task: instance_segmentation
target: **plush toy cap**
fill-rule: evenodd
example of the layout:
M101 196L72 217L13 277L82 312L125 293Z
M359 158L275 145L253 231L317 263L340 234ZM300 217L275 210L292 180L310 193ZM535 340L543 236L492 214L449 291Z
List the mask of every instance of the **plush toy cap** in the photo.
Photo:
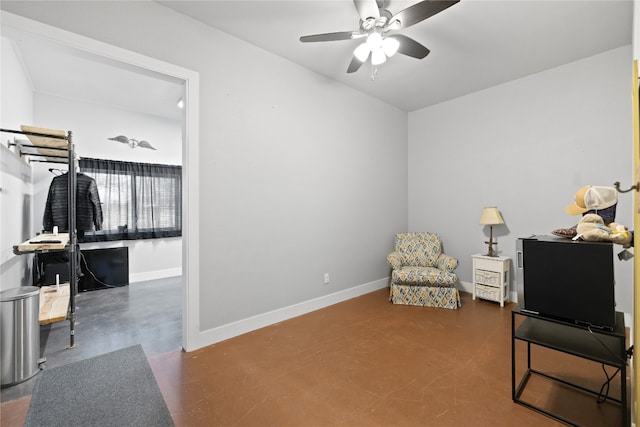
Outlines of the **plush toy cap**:
M617 193L616 189L611 187L589 186L585 186L576 191L575 196L575 203L568 205L565 211L570 215L578 215L593 210L602 210L611 207L617 203Z

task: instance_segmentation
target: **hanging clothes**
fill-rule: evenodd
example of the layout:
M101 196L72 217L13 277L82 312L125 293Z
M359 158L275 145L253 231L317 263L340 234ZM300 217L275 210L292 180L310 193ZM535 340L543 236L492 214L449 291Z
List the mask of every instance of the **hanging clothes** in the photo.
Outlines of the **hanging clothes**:
M97 187L94 179L82 173L77 173L76 184L76 229L80 232L95 230L101 230L103 218L101 204ZM54 226L57 226L60 232L68 232L68 190L69 180L66 172L65 174L54 177L50 185L43 220L43 227L44 231L52 231Z

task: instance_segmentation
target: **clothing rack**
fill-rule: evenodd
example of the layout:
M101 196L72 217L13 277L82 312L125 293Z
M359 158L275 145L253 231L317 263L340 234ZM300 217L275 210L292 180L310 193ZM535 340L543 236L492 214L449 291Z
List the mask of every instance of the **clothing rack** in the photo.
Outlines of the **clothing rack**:
M79 248L78 248L76 224L76 179L75 168L76 158L71 131L59 131L43 129L27 130L20 130L4 129L0 128L1 132L37 137L28 141L18 141L15 137L13 142L8 142L9 148L14 146L20 156L29 156L28 162L66 163L68 167L68 222L69 244L64 246L64 249L51 249L46 245L38 245L23 247L14 246L14 253L18 255L37 252L41 252L57 250L63 250L69 253L69 305L68 316L70 331L70 343L68 348L75 348L75 300L77 293L78 274L77 273ZM33 143L34 139L39 143Z

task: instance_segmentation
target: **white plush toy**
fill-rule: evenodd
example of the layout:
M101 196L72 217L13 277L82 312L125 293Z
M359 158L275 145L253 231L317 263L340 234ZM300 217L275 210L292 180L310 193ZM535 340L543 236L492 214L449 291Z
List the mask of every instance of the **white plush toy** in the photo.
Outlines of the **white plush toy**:
M607 226L599 215L593 214L587 214L582 217L577 226L577 234L572 240L581 239L587 241L609 241L621 245L626 248L630 247L632 236L626 227L620 224L613 222Z

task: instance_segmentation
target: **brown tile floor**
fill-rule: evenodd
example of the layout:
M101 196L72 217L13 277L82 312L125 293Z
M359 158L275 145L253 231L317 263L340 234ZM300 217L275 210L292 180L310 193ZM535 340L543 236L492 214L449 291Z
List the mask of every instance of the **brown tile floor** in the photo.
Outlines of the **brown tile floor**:
M511 401L511 305L501 309L496 303L471 299L470 294L462 294L463 307L459 310L452 310L392 305L387 301L387 290L382 290L189 353L173 352L149 358L150 363L174 420L177 426L535 426L555 426L564 425ZM532 402L563 413L580 423L595 426L621 425L620 407L609 402L598 405L593 397L538 379L531 380L524 397ZM571 378L578 378L597 391L606 379L600 365L540 348L534 348L533 359L548 371ZM31 399L27 397L1 405L3 426L22 425ZM526 346L516 346L521 365L526 363ZM611 397L619 397L619 375L611 385Z

